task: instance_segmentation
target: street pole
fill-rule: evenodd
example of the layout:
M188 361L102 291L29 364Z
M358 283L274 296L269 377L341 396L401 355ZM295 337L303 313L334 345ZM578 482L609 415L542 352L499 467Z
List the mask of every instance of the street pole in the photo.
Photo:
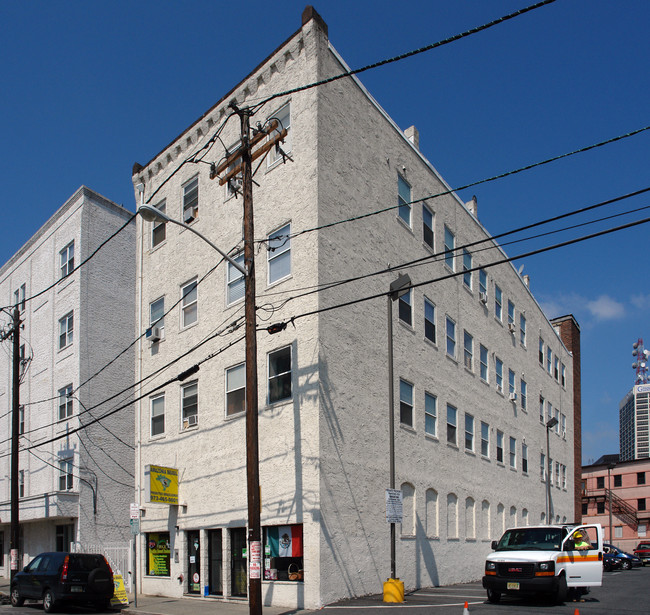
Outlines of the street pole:
M550 482L552 474L552 469L550 455L549 433L551 428L555 427L558 423L557 418L553 417L546 422L546 442L547 446L546 448L547 452L546 461L547 470L546 481L546 505L547 525L551 525L551 495Z
M249 609L250 615L262 615L261 575L261 547L259 463L258 428L258 391L255 294L254 239L253 197L252 190L252 165L250 139L250 118L248 109L237 110L241 121L241 144L244 239L245 285L246 399L246 439L247 461L248 527Z
M611 478L611 470L615 467L610 464L608 467L608 488L609 494L608 492L609 516L609 542L613 544L612 527L612 501Z
M13 313L13 380L12 405L11 487L11 513L10 546L10 579L12 582L18 570L19 544L20 535L19 522L19 422L20 403L19 399L20 379L20 311L17 305Z

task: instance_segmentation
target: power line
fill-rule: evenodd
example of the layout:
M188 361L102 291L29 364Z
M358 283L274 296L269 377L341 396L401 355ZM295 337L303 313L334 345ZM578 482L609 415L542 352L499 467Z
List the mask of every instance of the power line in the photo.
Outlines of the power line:
M412 283L406 289L414 288L442 281L483 269L489 268L553 250L630 228L650 222L650 218L646 218L630 223L595 233L548 246L486 264L466 269L418 283ZM286 328L287 324L292 323L299 319L325 312L353 305L389 295L392 291L387 291L356 299L295 315L287 320L275 324L265 329L270 333L274 333Z
M493 20L485 24L428 45L399 55L394 57L373 63L357 69L346 71L337 75L316 82L277 93L265 98L254 106L255 110L259 108L274 99L310 89L323 85L379 67L405 59L445 45L467 37L552 3L557 0L545 0Z

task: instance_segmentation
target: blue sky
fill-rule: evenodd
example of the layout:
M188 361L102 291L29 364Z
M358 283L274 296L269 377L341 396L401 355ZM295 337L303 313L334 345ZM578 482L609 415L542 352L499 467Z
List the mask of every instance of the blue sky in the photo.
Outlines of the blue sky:
M304 2L231 2L113 1L108 3L53 0L0 3L0 121L2 130L0 199L4 216L0 231L0 262L5 262L82 183L130 209L135 207L130 177L133 162L145 163L203 113L299 27ZM650 52L647 36L650 3L645 0L559 0L552 4L462 40L397 63L361 74L361 81L401 127L418 126L421 149L453 188L649 126ZM633 384L632 343L644 335L650 347L649 292L646 281L650 225L643 226L517 262L531 278L531 288L549 317L573 313L582 329L583 462L618 451L618 403ZM635 136L537 169L460 192L465 201L477 194L481 222L494 234L650 186L650 130ZM388 2L381 0L330 0L314 5L329 26L330 41L353 69L441 40L532 4L532 0L443 0ZM505 249L509 255L650 215L649 209L584 229ZM628 199L605 210L607 215L650 205L650 195Z

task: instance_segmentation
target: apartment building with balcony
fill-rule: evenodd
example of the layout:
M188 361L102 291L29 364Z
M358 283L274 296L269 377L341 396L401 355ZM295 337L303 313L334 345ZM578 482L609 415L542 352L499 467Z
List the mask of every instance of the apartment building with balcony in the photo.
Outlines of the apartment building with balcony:
M479 221L477 200L462 202L419 149L417 129L401 130L355 76L299 91L293 89L340 74L349 69L330 42L326 23L308 6L299 29L178 137L160 136L168 145L148 163L133 165L134 196L194 228L235 259L242 259L242 197L237 177L221 186L213 170L239 143L241 126L229 103L243 109L279 93L255 111L250 124L264 126L275 117L288 132L283 144L255 162L254 189L258 344L259 462L263 540L263 599L266 604L311 609L342 598L379 592L391 569L385 491L389 484L387 311L385 294L398 273L408 273L414 285L394 306L394 354L396 487L402 491L404 517L397 529L397 574L409 588L475 580L481 577L484 557L506 526L547 522L546 486L550 480L552 522L572 522L577 514L574 467L579 456L579 326L570 315L549 323L532 294L528 283L510 263L490 266L506 256ZM136 355L136 499L142 512L137 565L142 592L173 596L189 594L236 600L247 596L247 503L242 274L199 237L174 224L145 222L138 216L136 336L143 335ZM151 482L160 467L178 482L178 498L171 503L153 501Z
M128 511L133 495L133 405L95 424L93 420L132 398L134 354L128 347L133 344L135 283L134 252L135 227L131 212L82 185L0 270L0 301L10 314L17 304L20 309L20 403L19 476L20 568L39 552L68 550L73 542L82 547L129 543ZM0 360L0 420L3 437L0 459L0 576L9 577L12 391L12 341L7 339ZM5 331L10 324L7 313L1 315ZM97 404L117 394L108 405Z

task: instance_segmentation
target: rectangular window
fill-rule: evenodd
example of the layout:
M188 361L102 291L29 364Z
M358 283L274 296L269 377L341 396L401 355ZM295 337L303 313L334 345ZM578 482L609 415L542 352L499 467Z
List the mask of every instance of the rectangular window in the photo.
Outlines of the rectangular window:
M503 362L497 357L495 361L496 385L497 390L502 393L503 391Z
M229 262L227 265L227 304L230 305L244 298L245 294L245 281L244 274ZM243 267L244 267L244 254L242 253L232 258L234 262Z
M481 422L481 455L485 457L489 457L489 426L486 422Z
M425 432L432 436L437 436L437 397L425 392Z
M63 278L69 275L73 272L74 268L74 241L72 241L62 250L60 252L60 277Z
M165 577L171 577L171 572L170 563L171 559L170 532L157 532L155 533L146 533L146 552L145 556L146 566L146 575L150 576Z
M269 403L273 403L292 398L292 374L291 363L292 359L291 346L286 347L269 353L268 358L268 377Z
M539 362L542 367L544 364L544 342L542 338L540 336L539 341Z
M447 403L447 442L454 445L457 445L457 409L451 405Z
M472 269L472 257L469 251L463 248L463 282L466 287L471 290L472 288L472 274L469 269Z
M485 270L481 269L480 271L479 269L479 292L483 294L487 297L487 273Z
M71 345L73 341L74 320L72 311L59 320L59 350L63 349Z
M25 477L24 470L19 470L18 484L19 490L19 497L21 498L25 496Z
M559 360L557 356L555 356L553 360L554 372L554 376L555 380L559 383Z
M19 289L14 290L14 303L15 307L18 307L21 311L25 311L26 291L26 284L22 284Z
M526 444L522 444L522 472L524 473L528 473L528 448Z
M526 346L526 320L525 316L521 313L519 319L520 323L520 341L521 345Z
M614 482L614 487L622 487L622 475L615 475L613 476Z
M25 433L25 406L23 405L19 405L19 435L21 435Z
M198 284L196 278L182 287L181 292L182 296L181 327L184 328L197 322L198 318Z
M303 524L280 526L271 526L263 528L264 551L271 562L274 577L271 579L270 570L265 570L264 579L291 582L304 582L304 576L296 571L303 571L304 543L303 538ZM409 505L405 501L404 508L405 514Z
M598 476L600 477L596 477L596 482L597 484L596 488L599 489L604 489L605 487L605 477L603 476Z
M597 514L604 514L605 512L605 503L603 502L597 502L596 505L596 509Z
M473 370L473 337L466 331L464 331L464 364L467 369L471 371Z
M409 227L411 224L411 186L398 174L398 215Z
M164 394L162 394L157 396L150 398L151 416L150 432L152 437L166 433L165 432L165 401Z
M446 351L449 356L455 358L456 340L456 325L454 321L448 317L446 317Z
M291 224L289 223L268 236L268 283L272 284L291 275Z
M637 472L637 485L642 485L646 484L645 473L646 472Z
M550 401L547 401L547 407L546 422L548 422L553 416L553 409L552 405Z
M474 451L474 418L471 414L465 413L465 450L470 451Z
M615 526L614 529L614 538L618 538L619 539L623 537L623 526Z
M150 303L150 326L151 328L155 327L159 329L160 337L163 338L164 324L164 316L165 312L164 301L164 297L162 297Z
M445 264L453 271L455 271L454 262L455 236L445 224L444 229L444 254Z
M399 319L409 325L412 325L412 289L409 289L408 291L400 295L398 299L398 307Z
M509 368L508 373L508 377L509 395L512 399L513 395L516 399L516 387L515 374L513 370Z
M72 385L71 384L59 389L58 420L63 420L72 416L73 412L73 401L71 396L73 391Z
M226 415L229 416L239 413L244 412L246 407L246 382L245 363L242 363L226 370Z
M511 468L516 468L516 439L513 437L509 437L509 464Z
M401 379L400 380L400 423L413 428L413 385Z
M544 397L540 395L539 402L539 415L540 423L544 424L545 422L545 401Z
M277 119L279 123L278 128L270 135L272 136L283 130L287 130L287 134L283 142L279 142L272 150L269 154L268 165L270 166L279 160L284 160L282 153L286 154L290 154L292 150L291 129L290 107L290 103L288 103L275 112L271 119Z
M153 221L151 229L151 243L152 249L166 240L166 221ZM166 211L166 203L164 200L156 205L154 207L164 214Z
M480 377L484 382L488 382L488 351L486 347L480 344Z
M566 467L563 463L561 466L561 483L562 489L566 489L567 485L567 469Z
M526 411L527 409L527 384L525 380L521 378L520 384L520 388L521 406L522 410Z
M435 312L435 306L432 302L425 298L424 301L424 319L425 321L424 326L425 338L436 344L436 335Z
M496 454L497 462L503 463L503 457L504 433L497 429L496 450Z
M637 501L637 510L640 511L646 511L646 499L644 498L638 498Z
M425 244L434 249L434 245L433 214L426 205L423 205L423 240Z
M560 413L558 408L554 408L554 417L556 420L555 430L558 435L559 435L560 431Z
M558 488L559 487L561 486L560 477L560 464L557 460L555 463L555 484Z
M181 399L182 415L183 429L185 429L198 425L198 382L196 381L181 386Z
M549 375L552 373L552 350L551 348L547 346L546 351L546 369Z
M198 217L199 201L199 192L198 175L184 185L182 189L183 195L183 223L190 223Z
M59 491L65 491L73 489L73 476L72 472L73 468L73 458L67 458L59 460Z
M541 452L540 457L540 480L545 481L546 464L545 463L545 454Z
M511 300L507 300L507 320L508 324L514 332L515 322L515 308L514 304Z
M564 389L566 386L566 366L562 362L561 367L561 385Z
M495 311L495 316L497 320L502 321L502 291L499 286L495 284L495 303L494 307Z

